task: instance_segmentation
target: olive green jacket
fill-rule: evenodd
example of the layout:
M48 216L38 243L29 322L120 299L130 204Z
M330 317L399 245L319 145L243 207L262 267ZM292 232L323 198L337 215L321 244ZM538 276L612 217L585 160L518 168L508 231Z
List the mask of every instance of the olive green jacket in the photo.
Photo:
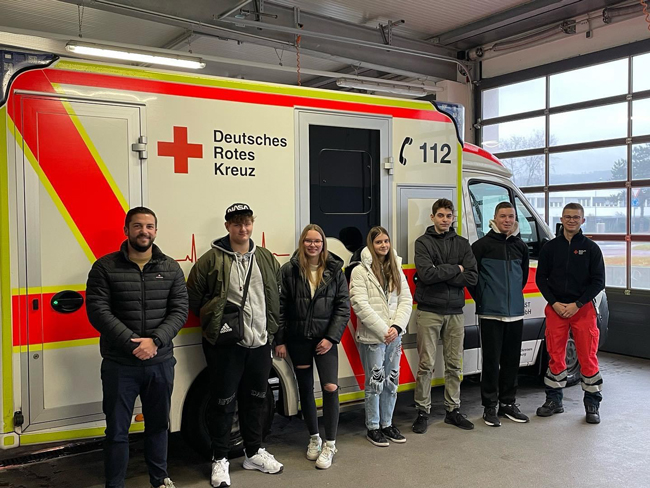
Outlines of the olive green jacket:
M227 301L231 268L234 260L234 256L214 247L201 256L190 272L187 283L190 307L190 311L199 316L204 338L211 344L215 344L220 331L223 312ZM281 281L280 266L271 252L264 248L256 247L254 252L255 260L261 272L266 300L266 326L269 343L273 343L273 337L279 329L279 301Z

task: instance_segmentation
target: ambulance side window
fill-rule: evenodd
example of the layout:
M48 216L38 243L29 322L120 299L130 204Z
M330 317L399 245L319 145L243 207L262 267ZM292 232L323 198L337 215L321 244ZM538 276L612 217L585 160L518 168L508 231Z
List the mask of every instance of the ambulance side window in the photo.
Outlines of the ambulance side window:
M503 186L491 183L475 181L469 184L469 192L474 219L478 238L482 237L490 231L490 220L494 218L495 207L501 202L506 201L511 201L509 189Z

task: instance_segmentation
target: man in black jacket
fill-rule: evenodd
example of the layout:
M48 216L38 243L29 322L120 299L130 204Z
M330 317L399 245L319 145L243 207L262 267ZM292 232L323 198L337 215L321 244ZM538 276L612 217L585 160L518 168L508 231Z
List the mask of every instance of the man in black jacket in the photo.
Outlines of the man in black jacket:
M186 322L188 311L188 297L183 273L177 262L163 254L154 243L157 231L157 219L153 211L144 207L135 207L126 214L124 232L127 237L120 250L98 259L89 273L86 292L86 307L90 322L100 333L100 350L103 358L101 369L103 396L103 410L106 417L106 443L104 451L106 487L123 487L128 463L129 452L128 435L136 397L140 395L145 422L145 457L153 487L174 488L167 472L167 450L169 415L174 374L173 339Z
M537 269L536 282L548 304L545 309L546 323L546 345L549 356L548 368L545 376L546 402L537 409L537 416L548 417L564 411L562 400L567 377L566 362L566 349L570 330L573 336L581 369L581 384L584 391L584 402L587 423L596 424L600 422L599 407L602 397L601 393L603 380L599 370L597 355L599 336L596 311L593 301L605 286L605 268L602 253L598 245L583 235L580 227L585 221L583 207L577 203L568 203L562 211L562 232L542 248Z
M501 202L495 207L494 219L490 222L491 230L471 246L478 265L478 285L469 289L476 302L476 311L479 316L482 351L481 397L484 408L483 420L487 425L497 427L501 425L499 417L506 417L515 422L528 422L529 418L520 411L516 403L517 376L520 362L524 311L524 301L523 290L527 283L529 271L529 254L527 245L521 240L514 207L510 202Z
M445 422L467 430L473 429L474 425L460 413L460 386L464 345L464 321L463 308L465 304L464 287L477 284L477 271L476 262L469 243L465 238L458 236L452 226L454 205L449 199L439 199L433 204L431 219L433 223L415 243L415 262L417 273L415 300L418 304L417 317L417 346L419 361L415 393L415 399L418 415L413 425L413 432L422 434L426 432L431 405L431 386L438 340L442 337L445 368L445 387L444 402L446 410Z

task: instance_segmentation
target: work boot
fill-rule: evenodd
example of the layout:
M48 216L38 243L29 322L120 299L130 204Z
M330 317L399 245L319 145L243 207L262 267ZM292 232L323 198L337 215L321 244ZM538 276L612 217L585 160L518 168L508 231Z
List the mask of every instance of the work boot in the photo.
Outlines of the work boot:
M594 424L599 424L600 422L599 407L596 405L585 405L586 415L586 419L587 423Z
M557 413L564 413L563 403L559 403L554 400L547 400L542 406L537 409L536 415L542 417L549 417Z

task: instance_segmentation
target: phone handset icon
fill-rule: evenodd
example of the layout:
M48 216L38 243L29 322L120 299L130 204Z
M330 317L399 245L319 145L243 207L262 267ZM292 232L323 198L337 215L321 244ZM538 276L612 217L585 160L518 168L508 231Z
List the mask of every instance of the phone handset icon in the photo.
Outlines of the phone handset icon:
M413 139L410 137L406 137L402 143L399 155L399 160L400 164L405 165L406 165L407 161L406 157L404 155L405 146L410 145L413 143Z

